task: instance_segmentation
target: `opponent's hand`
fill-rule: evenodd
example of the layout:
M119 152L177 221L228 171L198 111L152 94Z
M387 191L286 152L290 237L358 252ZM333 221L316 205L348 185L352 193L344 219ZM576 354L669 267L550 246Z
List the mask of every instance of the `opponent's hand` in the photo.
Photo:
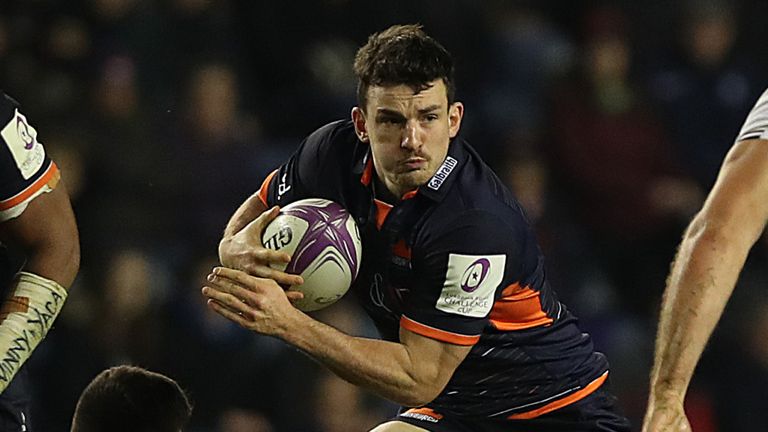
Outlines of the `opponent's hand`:
M689 422L685 414L682 403L674 402L651 402L645 416L642 429L642 432L691 432L692 430Z
M207 304L217 313L247 329L263 334L277 336L290 329L290 319L300 313L290 302L303 298L303 294L296 291L285 291L272 279L254 277L242 271L221 267L216 267L208 277L208 284L202 288L203 295L208 298Z
M243 271L254 276L271 279L284 286L299 285L303 283L303 279L297 275L292 275L272 268L269 264L284 265L290 262L291 257L287 253L268 249L263 246L262 235L265 228L279 213L279 207L274 207L264 212L235 235L223 238L219 245L219 256L222 266Z

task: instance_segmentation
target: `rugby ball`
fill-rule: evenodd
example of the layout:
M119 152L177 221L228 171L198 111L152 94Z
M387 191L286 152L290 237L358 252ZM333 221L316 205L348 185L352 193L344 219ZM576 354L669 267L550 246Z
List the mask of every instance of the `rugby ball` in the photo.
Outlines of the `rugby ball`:
M336 202L324 199L304 199L282 207L279 214L265 229L262 235L262 244L269 249L283 251L291 255L291 261L286 265L274 266L274 268L293 274L301 275L305 284L286 288L304 293L304 298L292 304L302 311L315 311L334 303L345 294L357 276L360 267L362 250L359 230L353 218L346 209Z

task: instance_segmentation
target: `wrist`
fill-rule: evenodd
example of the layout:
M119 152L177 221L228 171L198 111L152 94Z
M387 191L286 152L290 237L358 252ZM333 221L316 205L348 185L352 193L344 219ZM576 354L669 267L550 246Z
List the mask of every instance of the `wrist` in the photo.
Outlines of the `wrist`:
M687 385L670 381L661 381L653 384L650 393L650 398L658 403L673 404L678 404L682 406L685 398Z
M283 320L282 319L275 328L274 336L292 345L303 348L302 341L306 339L302 333L309 330L310 326L306 324L308 320L313 320L309 316L292 306L290 306L287 310Z

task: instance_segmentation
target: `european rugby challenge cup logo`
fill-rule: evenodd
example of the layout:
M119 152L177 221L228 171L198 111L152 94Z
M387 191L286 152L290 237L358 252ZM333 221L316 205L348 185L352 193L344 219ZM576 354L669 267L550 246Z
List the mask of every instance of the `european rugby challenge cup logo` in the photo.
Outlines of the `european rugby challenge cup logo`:
M33 149L35 142L34 136L29 132L29 127L21 116L16 116L16 124L17 132L21 141L25 144L24 148L28 150Z
M461 279L461 289L468 293L475 291L483 282L488 274L490 267L490 261L485 258L480 258L470 264L464 272Z

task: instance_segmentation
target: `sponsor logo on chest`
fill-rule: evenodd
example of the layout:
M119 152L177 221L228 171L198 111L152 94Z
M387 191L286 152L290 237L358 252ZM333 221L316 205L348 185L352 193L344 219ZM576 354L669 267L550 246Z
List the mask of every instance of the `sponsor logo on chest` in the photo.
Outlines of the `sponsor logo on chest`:
M434 190L438 190L454 169L457 165L458 161L451 156L447 156L445 160L427 184L427 187Z

